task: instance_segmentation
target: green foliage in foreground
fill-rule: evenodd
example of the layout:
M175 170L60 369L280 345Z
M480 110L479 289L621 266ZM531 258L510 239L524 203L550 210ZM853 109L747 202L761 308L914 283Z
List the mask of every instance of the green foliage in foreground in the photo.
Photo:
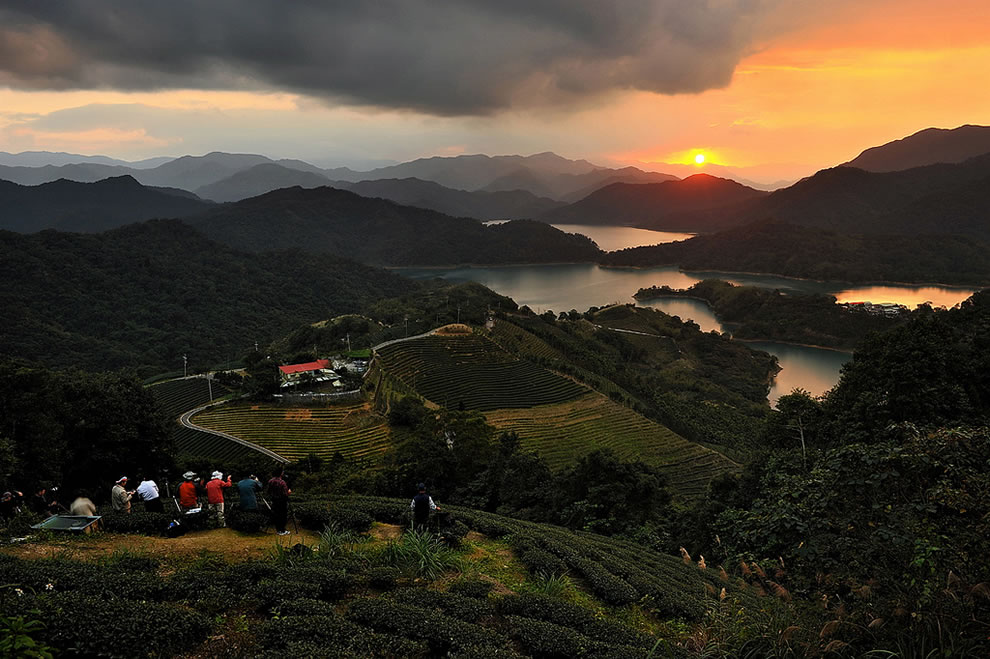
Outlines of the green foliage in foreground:
M366 497L348 497L296 506L302 524L328 527L317 546L280 549L268 560L231 564L210 556L188 563L167 562L128 553L90 564L65 558L19 560L0 554L0 583L12 584L0 590L0 618L44 621L29 628L31 639L59 651L112 656L165 655L224 649L216 640L244 615L254 621L237 635L238 651L243 654L289 653L293 655L372 656L555 656L572 655L646 658L657 639L657 622L674 618L697 621L704 618L715 576L633 544L463 509L450 509L460 522L458 533L440 536L408 532L396 540L375 542L362 535L375 521L403 522L409 505L403 500ZM536 579L514 557L530 546L555 554L567 573L588 583L590 592L573 601L527 592L493 595L493 576L458 577L458 573L479 574L470 556L495 541L496 535L512 549L499 560L512 562L525 580ZM469 530L486 534L470 542L458 538Z

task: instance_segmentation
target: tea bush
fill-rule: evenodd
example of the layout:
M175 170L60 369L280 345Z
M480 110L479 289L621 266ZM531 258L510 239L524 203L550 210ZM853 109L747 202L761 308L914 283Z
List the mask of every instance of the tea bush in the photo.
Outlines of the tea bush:
M348 618L368 626L376 630L401 634L413 639L425 641L429 646L431 653L442 655L455 648L462 649L469 646L505 646L505 639L493 631L468 623L447 617L433 611L417 607L399 604L379 599L361 599L353 602L347 613Z
M347 656L348 651L356 656L379 657L421 656L426 654L427 645L389 634L376 633L334 614L317 616L289 616L267 621L260 626L259 635L264 646L273 650L293 650L291 656ZM315 654L295 654L303 643L316 650ZM332 649L335 653L327 652Z
M133 512L129 514L121 513L109 513L102 516L100 522L102 531L128 534L163 535L169 524L175 516L164 513L148 512ZM179 521L186 522L186 515Z
M504 596L497 601L497 610L504 615L514 615L539 620L574 629L579 629L585 635L594 640L624 645L651 648L655 642L653 638L638 632L623 624L596 617L590 610L575 604L539 594L524 593L519 595Z
M420 607L426 609L438 609L451 616L466 622L475 623L482 618L493 614L494 608L489 602L456 594L427 590L423 588L404 588L393 593L390 598L397 603Z
M478 579L466 579L453 583L450 587L451 592L466 596L482 599L486 599L494 586L491 582Z
M77 593L38 596L36 603L46 624L42 639L56 649L79 656L104 656L129 658L135 656L168 656L182 653L204 640L210 628L207 617L171 604L108 599Z
M265 514L259 512L247 511L243 511L236 507L232 507L225 517L227 526L239 532L253 534L263 531L269 525L269 517Z
M567 659L584 655L591 645L591 641L585 636L571 629L550 623L517 616L508 616L504 619L508 622L510 636L519 642L527 652L533 656L550 659L554 658Z

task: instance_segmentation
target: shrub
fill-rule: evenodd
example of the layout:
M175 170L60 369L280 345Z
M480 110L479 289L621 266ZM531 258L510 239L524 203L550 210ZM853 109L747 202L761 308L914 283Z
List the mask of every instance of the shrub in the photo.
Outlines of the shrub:
M470 597L482 599L487 598L493 587L493 583L479 579L465 579L454 583L450 587L451 592Z
M118 599L124 597L152 600L164 599L165 585L154 573L132 572L123 567L76 562L62 559L47 559L34 561L17 561L0 564L0 582L18 584L22 587L39 592L47 591L50 583L55 593L81 592L105 599Z
M494 609L488 602L453 593L428 590L423 588L404 588L393 593L390 598L399 603L427 609L439 609L451 616L467 622L475 623L483 617L492 615Z
M567 573L567 565L557 557L542 550L534 547L523 551L519 556L520 561L525 564L532 574L546 577L550 577L556 575L563 575Z
M366 577L370 586L383 590L390 590L396 586L396 582L400 575L399 569L391 567L371 567L366 572Z
M265 622L259 628L259 635L265 647L272 650L291 650L290 656L336 656L346 656L348 652L358 656L393 657L425 655L426 645L388 634L375 633L342 618L338 615L317 616L291 616ZM300 644L304 644L311 650L296 654L302 648Z
M269 523L269 519L267 515L257 512L240 510L234 506L226 516L226 522L229 527L239 532L253 534L259 533L265 529Z
M160 535L164 533L174 516L165 513L147 512L133 512L129 514L119 513L111 513L103 515L100 521L103 531L129 534ZM185 516L181 521L185 522Z
M493 631L440 614L434 611L412 606L398 604L379 599L361 599L353 602L348 611L348 617L379 631L389 631L403 634L411 638L426 641L432 653L442 655L454 648L463 649L472 646L505 646L505 639Z
M550 623L517 616L506 616L506 622L511 626L510 636L521 644L528 653L536 657L570 659L584 654L592 643L588 638L570 629Z
M519 595L501 597L497 601L497 610L504 615L513 615L540 620L576 630L594 640L622 645L636 646L650 648L655 643L654 639L620 623L596 617L594 613L578 605L540 594L524 593Z
M278 613L280 617L289 616L336 616L333 605L327 602L315 599L302 598L282 602L278 608Z
M156 655L167 656L183 653L204 640L210 627L207 619L200 614L169 604L115 600L73 593L39 597L37 601L47 625L43 635L45 642L60 650L74 655L124 657Z

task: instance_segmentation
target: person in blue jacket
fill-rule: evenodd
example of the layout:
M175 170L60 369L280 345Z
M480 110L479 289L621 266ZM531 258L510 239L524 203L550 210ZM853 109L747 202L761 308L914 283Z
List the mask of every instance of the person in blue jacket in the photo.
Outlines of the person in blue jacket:
M253 474L244 478L237 483L240 501L239 506L241 510L245 511L258 512L257 494L263 490L263 485L256 476Z

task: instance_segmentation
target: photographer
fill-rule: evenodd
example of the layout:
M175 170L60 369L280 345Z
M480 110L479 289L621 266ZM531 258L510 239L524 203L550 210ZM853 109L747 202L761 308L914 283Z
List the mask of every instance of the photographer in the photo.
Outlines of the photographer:
M219 471L213 471L211 480L206 484L206 491L209 509L211 514L216 520L218 527L225 528L224 509L224 499L223 490L232 486L231 476L228 474L226 482L222 480L223 474Z
M111 502L114 512L118 512L128 514L131 512L131 499L134 495L134 491L127 491L126 487L128 479L124 476L117 480L111 492Z
M273 477L268 482L267 486L268 492L271 498L272 516L272 521L276 529L277 535L288 535L289 533L286 529L286 525L288 517L288 509L289 495L292 493L284 479L284 471L280 468L273 472Z
M241 510L251 512L258 512L257 494L263 491L263 486L257 477L253 474L244 478L237 483L239 498L239 506Z

